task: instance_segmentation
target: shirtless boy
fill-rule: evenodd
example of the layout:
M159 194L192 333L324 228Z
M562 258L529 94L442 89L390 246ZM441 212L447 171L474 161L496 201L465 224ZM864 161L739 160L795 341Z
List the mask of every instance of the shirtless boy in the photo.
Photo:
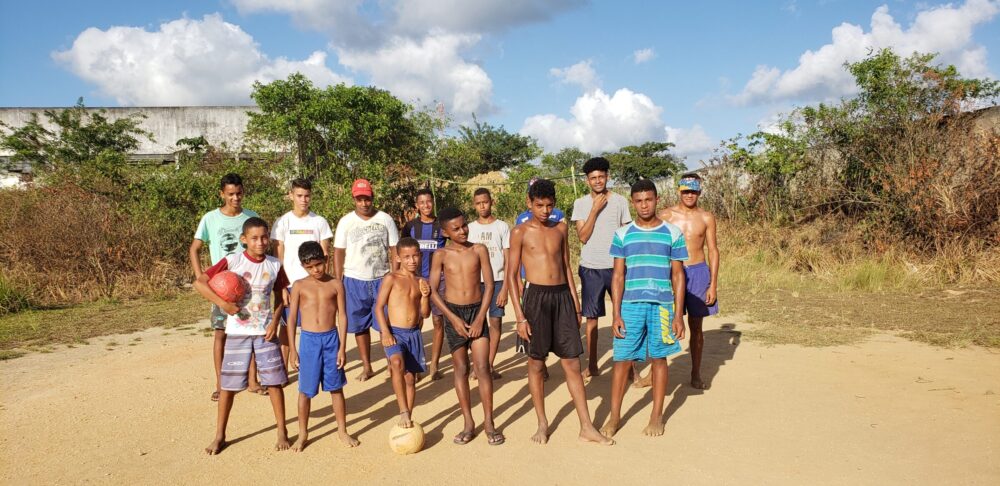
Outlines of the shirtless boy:
M337 419L339 437L348 447L355 447L360 443L346 432L346 405L342 389L346 382L344 368L346 357L344 342L346 335L345 296L342 284L326 272L327 259L320 242L310 241L301 244L298 249L298 257L308 276L297 281L291 291L289 315L299 315L302 332L300 346L301 354L297 352L295 344L296 325L285 325L289 346L289 361L291 369L299 371L299 382L298 414L299 436L292 449L299 452L305 448L308 438L308 421L311 408L311 399L317 395L321 382L323 390L331 393L333 411Z
M392 384L400 411L399 427L408 428L413 427L412 416L415 399L415 387L418 374L426 372L426 368L421 331L423 320L430 316L430 285L419 275L422 259L420 243L415 238L403 237L397 244L397 260L400 268L385 277L376 302L375 315L381 331L381 341L388 361Z
M717 243L716 220L712 213L699 207L698 202L702 188L702 178L696 173L683 174L679 181L678 188L680 195L679 204L661 210L659 217L677 226L683 231L690 258L685 265L686 282L685 311L688 316L688 324L690 328L690 349L692 361L691 386L697 389L708 389L711 385L701 379L700 368L704 344L703 325L703 317L718 314L717 287L720 255ZM707 256L705 251L707 245Z
M493 380L489 363L489 330L485 323L494 287L493 275L487 248L481 244L474 244L468 241L468 227L464 214L456 208L445 208L439 212L438 216L444 235L451 240L448 245L434 253L431 266L430 281L439 282L442 275L447 283L443 297L436 288L432 288L431 299L442 311L450 325L445 327L445 336L452 355L454 370L454 385L464 419L464 429L452 439L456 444L463 445L469 443L474 437L475 424L472 417L469 384L469 353L471 349L472 366L478 381L479 392L484 412L484 430L490 445L499 445L505 441L503 434L496 430L493 419Z
M657 189L651 180L640 180L631 187L631 199L637 216L634 222L615 231L609 253L614 259L612 282L613 319L612 327L614 368L611 391L611 413L601 433L611 438L618 430L621 418L621 408L630 369L633 363L652 360L651 373L653 404L649 423L642 433L648 436L662 436L664 427L662 416L668 377L667 356L680 352L684 329L683 316L674 310L683 308L684 290L683 262L688 257L681 229L656 217Z
M550 181L542 179L534 183L529 190L532 218L512 229L506 275L508 286L515 294L511 300L516 318L518 335L528 343L528 369L529 387L539 426L531 440L539 444L547 444L549 429L544 403L543 364L549 352L555 353L560 359L567 385L580 421L580 440L611 446L614 441L602 435L594 426L589 414L579 357L584 352L579 330L581 321L580 306L570 264L567 226L549 220L556 201L555 185ZM527 285L523 296L517 281L519 275L517 271L522 265L526 270Z

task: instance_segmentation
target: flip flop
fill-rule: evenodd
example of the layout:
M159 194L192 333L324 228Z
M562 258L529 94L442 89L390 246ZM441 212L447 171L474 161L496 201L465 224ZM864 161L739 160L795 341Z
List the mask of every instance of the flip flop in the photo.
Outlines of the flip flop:
M211 401L216 402L218 401L220 396L220 392L217 390L211 394Z
M492 446L499 445L505 443L505 436L501 432L497 431L491 432L486 432L488 439L488 444Z
M453 442L459 445L465 445L472 441L474 437L474 433L470 432L464 432L464 431L454 437Z
M262 386L255 390L247 390L251 393L252 393L263 396L267 396L268 394L267 389Z

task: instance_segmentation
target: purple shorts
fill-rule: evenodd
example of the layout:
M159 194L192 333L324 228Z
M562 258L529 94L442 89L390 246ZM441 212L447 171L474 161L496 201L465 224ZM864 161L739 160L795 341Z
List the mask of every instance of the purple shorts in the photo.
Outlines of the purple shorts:
M226 335L221 374L221 389L229 391L242 391L248 387L248 375L251 353L254 357L262 386L279 386L287 383L287 376L285 367L277 340L267 341L261 335L253 336Z
M690 266L685 266L686 284L685 307L685 314L694 317L702 317L714 315L718 313L718 299L710 307L705 303L706 295L711 283L710 267L704 261Z

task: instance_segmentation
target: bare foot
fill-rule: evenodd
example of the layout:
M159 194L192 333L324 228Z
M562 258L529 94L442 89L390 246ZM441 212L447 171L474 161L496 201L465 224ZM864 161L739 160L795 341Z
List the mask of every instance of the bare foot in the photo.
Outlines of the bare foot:
M433 381L439 380L443 378L443 374L438 370L434 368L433 367L430 371L431 379Z
M400 419L397 425L402 428L413 428L413 423L410 416L410 412L402 412L398 415L400 415Z
M543 374L543 381L547 381L549 378L549 372L547 366L548 365L543 365L542 376Z
M548 439L548 423L539 423L536 433L529 439L537 444L546 444Z
M492 369L492 378L495 380L501 379L502 377L501 373L500 373L494 369L493 371Z
M642 434L649 437L659 436L663 435L664 431L664 425L661 420L655 420L657 421L652 421L643 429Z
M600 429L600 433L604 436L608 438L612 438L616 433L618 429L619 425L619 421L609 421Z
M696 378L692 376L691 385L694 389L707 390L710 388L710 384L701 380L700 377Z
M584 442L590 442L602 445L614 445L615 441L604 435L591 425L582 429L579 436L579 439Z
M279 436L278 440L275 446L275 450L279 451L288 450L291 446L287 437L288 436Z
M258 383L251 383L247 389L248 392L254 394L265 395L267 394L266 390Z
M351 448L358 446L361 443L355 438L343 431L338 431L338 435L342 443Z
M652 373L647 373L646 377L641 377L632 383L632 387L637 388L641 388L650 387L652 383L651 378Z
M204 450L208 455L215 455L221 452L221 451L226 445L224 437L220 438L218 437L209 444Z
M374 376L374 373L372 369L368 368L362 370L362 372L358 375L356 379L361 382L362 382L366 381Z
M291 446L291 449L296 452L302 452L306 446L307 442L307 437L300 435L296 442Z

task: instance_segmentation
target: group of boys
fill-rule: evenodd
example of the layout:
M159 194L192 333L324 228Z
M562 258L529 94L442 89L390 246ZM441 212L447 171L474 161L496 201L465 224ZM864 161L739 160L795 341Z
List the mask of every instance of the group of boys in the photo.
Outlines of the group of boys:
M528 210L518 217L513 229L492 214L493 200L489 189L477 188L472 199L478 217L470 223L462 211L447 207L434 214L433 194L427 189L415 193L416 216L399 231L390 215L375 209L373 188L362 178L351 185L355 209L340 219L334 233L325 219L310 211L311 185L308 180L294 180L289 195L293 208L269 229L267 223L242 205L243 185L238 175L228 174L219 183L224 206L203 216L189 251L197 289L212 305L216 386L212 399L218 401L217 435L205 452L216 455L225 445L225 432L235 393L245 389L270 396L277 426L277 449L301 450L306 446L310 400L322 389L331 393L340 439L352 448L359 442L347 433L344 394L347 333L354 334L361 360L360 382L372 377L370 328L379 332L399 410L399 427L412 427L416 384L425 372L439 380L439 359L446 342L452 358L454 385L465 425L452 442L465 445L475 438L469 379L475 377L484 414L483 425L488 444L497 446L506 440L493 422L493 384L501 376L494 367L508 295L515 315L519 350L528 355L528 385L539 425L531 441L546 443L550 433L544 403L545 360L550 352L558 356L580 421L580 440L609 445L619 426L621 405L630 373L638 386L648 381L653 387L653 412L644 434L663 434L662 406L667 385L666 357L679 351L685 328L681 310L687 308L692 335L692 387L707 388L700 376L701 319L718 311L715 301L718 261L714 217L697 206L701 180L695 173L680 178L680 203L657 214L657 186L645 179L631 186L631 201L637 216L633 222L626 199L607 190L609 162L597 156L583 166L591 192L576 201L572 217L583 246L579 271L584 299L578 297L570 264L569 229L557 207L555 185L545 179L532 180L528 189ZM600 431L591 421L584 386L597 373L597 319L605 315L604 294L612 295L614 364L611 417ZM289 369L299 372L298 441L288 444L282 388ZM240 302L228 303L209 288L210 278L225 270L236 272L250 287ZM433 315L431 362L428 370L421 331L423 320ZM584 317L589 361L586 371L580 369L584 349L579 330ZM198 251L207 242L213 265L202 272ZM652 360L650 376L641 381L635 363ZM333 273L327 273L327 261L333 256ZM272 239L277 257L269 255ZM296 327L302 331L296 347ZM332 255L327 240L334 238Z

